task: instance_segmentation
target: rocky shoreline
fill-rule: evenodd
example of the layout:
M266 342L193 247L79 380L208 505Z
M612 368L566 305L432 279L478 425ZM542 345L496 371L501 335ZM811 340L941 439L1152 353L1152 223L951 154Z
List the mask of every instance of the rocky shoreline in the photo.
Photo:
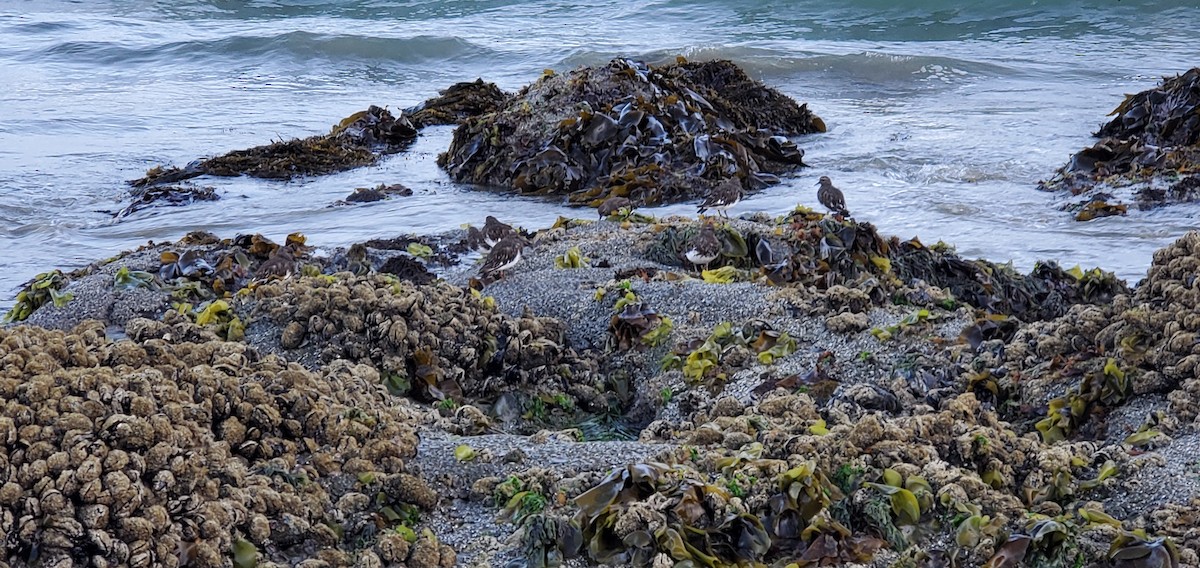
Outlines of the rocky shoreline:
M1198 447L1195 267L1200 265L1200 234L1189 234L1157 255L1145 281L1132 290L1099 272L1063 271L1074 284L1056 289L1057 308L1016 312L1023 288L990 286L994 295L971 297L956 278L973 265L1000 285L1004 267L960 259L944 244L926 248L930 260L919 266L871 228L800 209L780 219L750 214L725 226L744 241L765 240L794 267L814 266L781 281L747 251L732 250L703 273L661 251L698 224L693 218L569 221L536 232L520 266L480 290L464 232L372 242L356 265L350 249L319 254L295 236L272 251L262 236L222 240L204 233L130 252L55 280L61 307L47 299L24 324L3 330L5 468L14 473L2 489L6 541L38 544L5 548L9 564L48 563L241 565L236 550L264 565L551 565L557 562L667 565L673 560L848 562L884 566L978 565L996 555L1059 562L1103 562L1119 538L1116 556L1167 551L1195 566L1200 543L1190 511L1200 497L1194 452ZM252 283L228 298L179 300L216 281L224 255L247 257L253 273L290 245L299 251L294 272ZM871 245L890 244L884 257L839 257L828 243L851 228ZM620 341L632 308L659 325ZM185 258L215 269L155 280ZM420 268L401 276L379 271L399 257ZM918 268L943 287L898 275Z
M515 227L489 246L519 242L520 259L500 271L480 271L484 231L390 236L327 251L297 232L286 236L190 234L175 243L153 243L71 272L47 271L23 290L0 333L0 565L186 566L818 566L1200 566L1200 291L1200 233L1191 232L1157 253L1145 279L1132 289L1108 272L1041 263L1024 275L1003 264L961 258L950 245L881 235L869 224L800 207L785 215L746 214L734 219L654 218L621 208L599 221L561 218L553 227ZM498 183L536 182L587 201L609 196L681 200L733 178L750 190L774 176L763 156L802 156L756 120L696 85L727 86L747 100L773 99L721 65L681 63L663 71L620 60L603 69L546 77L514 98L482 82L456 84L438 99L395 117L378 107L346 120L325 136L154 172L139 185L158 188L228 166L278 177L304 173L285 167L264 171L246 160L290 151L347 153L361 166L398 149L427 124L460 123L448 160L479 176L524 173ZM627 81L660 89L662 108L621 99L551 130L563 157L490 153L472 136L509 130L532 93ZM615 174L611 159L574 179L572 143L595 155L624 156L639 176L705 179L651 198L643 190L658 183ZM720 251L700 267L685 255L707 225ZM670 147L678 170L648 168L637 145ZM818 128L807 108L787 101L794 114ZM688 127L729 130L723 137ZM341 168L336 158L312 166Z

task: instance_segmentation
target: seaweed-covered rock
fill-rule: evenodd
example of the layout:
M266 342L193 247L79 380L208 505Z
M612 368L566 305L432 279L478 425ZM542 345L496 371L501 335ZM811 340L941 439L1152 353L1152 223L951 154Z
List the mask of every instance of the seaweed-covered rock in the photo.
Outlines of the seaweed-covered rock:
M562 75L548 73L504 102L496 111L466 120L456 129L452 145L438 160L455 181L510 188L524 194L566 194L573 203L597 206L610 196L626 197L645 204L667 203L699 197L718 183L735 178L753 189L777 181L777 174L802 166L803 153L786 137L825 130L823 123L804 106L750 78L730 61L682 62L655 68L627 59L615 59L603 67L583 67Z
M403 151L416 140L417 130L402 113L398 118L386 109L372 105L369 109L353 114L334 126L328 134L277 142L244 150L233 151L220 156L196 161L184 168L153 168L142 178L129 182L135 187L166 184L203 175L230 176L244 175L269 179L291 179L299 176L324 175L375 163L381 155Z
M1081 220L1125 213L1127 205L1122 202L1134 202L1144 208L1196 200L1196 188L1200 183L1200 68L1194 68L1181 75L1166 78L1155 88L1129 96L1109 115L1117 115L1096 133L1099 142L1073 155L1069 163L1061 168L1051 180L1039 185L1046 190L1063 190L1084 198L1066 205Z
M891 256L893 268L904 281L921 280L931 285L947 289L954 298L991 313L1016 316L1028 321L1057 317L1075 305L1105 303L1119 294L1128 292L1128 286L1112 274L1098 269L1083 271L1078 269L1064 270L1053 262L1039 262L1028 276L1018 273L1009 265L980 260L964 260L947 247L927 247L913 239L898 243Z
M201 344L182 339L203 334L202 330L161 329L134 340L110 341L99 322L88 322L67 333L24 326L0 330L0 461L6 474L0 488L0 559L11 565L228 566L230 557L240 558L238 565L271 562L289 565L317 559L348 567L350 555L383 553L381 535L412 523L418 511L435 504L411 489L425 484L405 471L405 461L416 453L415 410L383 393L374 369L339 362L316 374L275 356L264 357L244 344L216 341L211 335ZM137 329L166 327L142 319Z
M458 124L469 118L493 112L511 95L504 92L493 83L486 83L480 78L473 82L463 82L457 83L440 92L439 95L405 111L414 125L418 128L435 125L445 125Z
M757 270L772 284L801 284L827 291L833 309L849 308L853 312L861 311L867 303L879 304L896 300L924 306L951 306L960 301L989 313L1016 316L1028 321L1057 317L1076 304L1104 303L1129 289L1111 273L1099 270L1061 269L1055 262L1040 262L1029 275L1020 274L1007 265L981 260L962 259L951 247L941 244L927 247L915 238L905 241L880 235L872 224L838 220L800 207L782 219L782 226L775 230L765 227L743 234L728 227L721 230L722 252L712 265ZM696 229L692 226L669 226L658 232L657 240L646 252L647 258L665 264L683 265L680 252Z

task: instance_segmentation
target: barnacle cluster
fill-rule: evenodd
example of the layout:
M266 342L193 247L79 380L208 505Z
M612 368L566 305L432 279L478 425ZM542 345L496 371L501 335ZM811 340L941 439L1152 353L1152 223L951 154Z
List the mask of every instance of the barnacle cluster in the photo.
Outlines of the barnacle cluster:
M668 203L702 196L707 189L735 177L755 188L778 182L777 174L802 166L803 152L786 137L825 130L823 123L804 106L754 80L730 61L681 62L655 67L630 59L615 59L603 66L579 68L565 74L547 73L489 113L464 120L456 130L449 150L439 156L439 163L455 181L511 188L525 194L567 194L571 202L597 206L610 197L625 197L644 204Z
M241 559L239 565L350 565L352 561L416 566L453 565L454 554L419 526L420 512L436 506L437 496L418 478L406 472L405 460L415 454L415 410L385 394L374 369L341 361L316 374L276 356L263 356L243 343L225 342L189 323L170 325L141 318L128 324L129 339L114 341L106 337L101 322L88 322L67 333L26 327L0 329L0 542L5 542L3 561L13 565L228 566L229 558Z
M1187 424L1200 416L1200 407L1195 402L1200 386L1200 294L1195 286L1196 271L1200 266L1200 233L1192 232L1156 253L1151 268L1134 293L1119 295L1106 305L1079 305L1060 318L1023 327L1006 346L1005 366L1023 375L1019 385L1012 385L1022 402L1052 399L1049 412L1038 428L1054 440L1074 433L1090 414L1102 414L1130 397L1152 393L1164 393L1171 403L1167 426ZM1055 400L1053 392L1066 392Z
M1015 555L1017 544L1005 545L1009 535L1024 535L1034 547L1019 552L1070 563L1078 556L1096 560L1108 551L1086 547L1088 539L1114 543L1118 532L1091 534L1097 523L1129 529L1090 504L1087 512L1075 512L1102 487L1112 486L1122 469L1090 442L1061 442L1051 446L1019 433L1000 418L996 409L967 392L943 399L938 410L922 404L904 384L893 384L891 391L901 402L892 409L876 410L859 403L861 399L841 389L824 402L778 388L765 393L760 403L747 405L725 397L697 410L686 422L654 422L643 431L643 440L663 439L701 449L683 465L706 474L700 478L728 489L766 526L771 545L765 561L782 557L816 566L820 557L833 562L862 561L882 547L900 551L916 546L920 550L908 554L952 558L955 566L979 565L993 556ZM1114 550L1132 545L1119 558L1164 554L1129 541L1113 544ZM823 489L784 490L784 496L770 494L765 479L774 479L784 488L792 487L790 480L809 480L799 487L817 486ZM1145 542L1158 542L1159 548L1178 545L1154 540L1165 535L1182 536L1180 530L1158 526L1154 537L1143 535ZM953 542L925 540L926 535L951 533ZM1053 519L1055 523L1035 526L1028 518Z
M395 390L426 402L446 399L495 401L500 396L528 407L542 396L568 396L572 407L587 411L607 409L613 394L608 391L597 354L576 352L565 340L565 327L557 320L529 315L517 318L503 314L487 296L440 281L419 285L382 274L363 276L341 273L330 276L291 278L257 286L252 297L245 298L253 318L268 321L281 331L277 341L282 349L313 352L322 363L341 359L373 365Z

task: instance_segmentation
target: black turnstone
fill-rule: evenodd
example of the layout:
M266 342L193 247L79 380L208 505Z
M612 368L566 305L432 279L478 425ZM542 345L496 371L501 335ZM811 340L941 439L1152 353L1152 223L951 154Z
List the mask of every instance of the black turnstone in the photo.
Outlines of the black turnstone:
M718 257L722 249L721 241L717 238L712 223L705 223L697 234L688 241L684 249L684 257L696 267L703 266L707 268L708 264Z
M466 240L466 244L469 249L476 252L486 253L490 251L491 247L481 230L473 226L469 226L467 230L468 232Z
M259 266L255 273L255 278L265 279L273 276L283 278L288 276L296 271L296 263L290 246L286 245L277 248L271 256Z
M484 228L482 230L484 241L489 247L493 247L499 242L507 236L516 234L513 227L500 221L493 216L486 216Z
M851 215L846 207L844 195L839 189L834 186L828 176L822 176L819 180L820 189L818 191L818 199L821 204L835 214L845 217Z
M599 218L603 219L619 212L623 209L631 213L634 208L634 204L630 199L623 197L616 196L606 199L598 208Z
M522 255L522 250L526 243L525 239L514 233L505 237L496 243L485 258L479 272L481 277L486 278L496 275L503 277L504 271L513 267L520 262Z
M727 217L725 211L739 202L743 196L743 189L740 181L735 177L728 180L712 188L709 192L705 200L698 208L698 213L703 214L709 209L715 209L720 214Z

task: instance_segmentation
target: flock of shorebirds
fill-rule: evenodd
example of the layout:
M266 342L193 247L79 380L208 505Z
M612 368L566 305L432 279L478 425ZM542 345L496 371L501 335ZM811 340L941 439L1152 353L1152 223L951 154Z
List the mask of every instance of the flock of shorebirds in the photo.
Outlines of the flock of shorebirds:
M519 233L512 226L488 215L482 230L473 226L468 228L468 245L486 255L479 269L479 276L487 281L502 278L505 270L511 269L521 261L523 248L531 243L529 239ZM696 267L707 266L718 257L721 251L721 245L712 222L705 220L699 232L689 240L683 252L683 257ZM728 217L726 211L741 201L744 195L742 185L735 177L712 188L698 208L698 214L702 217L708 210L713 210L723 217ZM850 215L845 202L844 194L833 185L829 176L821 176L818 182L818 202L833 214L843 217ZM597 208L601 219L620 213L627 216L637 207L637 203L625 197L610 197Z

